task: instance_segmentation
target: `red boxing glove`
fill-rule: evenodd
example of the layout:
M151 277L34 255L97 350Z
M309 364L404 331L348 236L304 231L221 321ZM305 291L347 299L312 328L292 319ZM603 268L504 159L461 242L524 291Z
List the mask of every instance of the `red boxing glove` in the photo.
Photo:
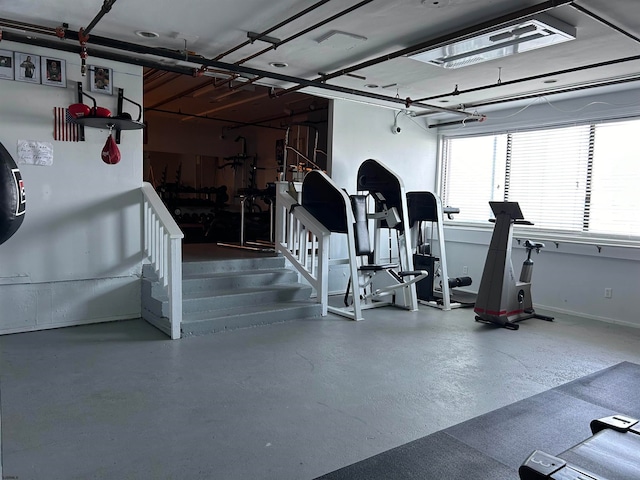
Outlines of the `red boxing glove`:
M106 143L101 153L101 157L103 161L107 164L116 164L121 160L121 155L118 147L115 141L110 134L107 139Z

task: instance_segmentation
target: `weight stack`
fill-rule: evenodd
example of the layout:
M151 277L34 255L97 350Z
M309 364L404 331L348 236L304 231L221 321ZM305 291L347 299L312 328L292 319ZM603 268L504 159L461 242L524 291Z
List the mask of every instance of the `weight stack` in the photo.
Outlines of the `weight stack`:
M434 264L439 259L431 255L421 254L414 254L413 257L414 270L424 270L428 272L428 276L417 282L416 285L417 299L425 301L431 301L436 300L433 294L434 268Z

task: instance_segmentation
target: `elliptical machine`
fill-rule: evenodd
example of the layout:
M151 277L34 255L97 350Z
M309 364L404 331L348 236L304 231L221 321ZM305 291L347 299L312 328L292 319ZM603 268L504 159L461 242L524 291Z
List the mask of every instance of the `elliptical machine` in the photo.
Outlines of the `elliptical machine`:
M552 321L553 317L537 314L534 309L531 297L531 280L533 269L533 262L531 258L531 252L535 249L537 254L544 247L543 243L526 240L524 246L527 252L527 258L523 263L519 281L515 279L511 257L513 224L534 225L525 219L517 202L489 202L495 217L495 226L486 260L474 310L476 314L475 320L484 323L493 323L512 330L516 330L520 327L516 322L531 318L537 318L548 321Z

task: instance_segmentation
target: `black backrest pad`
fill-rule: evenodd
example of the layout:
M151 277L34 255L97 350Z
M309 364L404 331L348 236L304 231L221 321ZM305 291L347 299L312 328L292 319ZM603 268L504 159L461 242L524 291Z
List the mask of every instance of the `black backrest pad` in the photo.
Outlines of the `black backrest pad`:
M364 161L358 169L357 184L358 191L379 192L384 196L386 205L389 210L394 206L402 219L403 213L400 183L395 175L374 159L369 159ZM393 228L399 231L404 231L404 227L402 221ZM382 227L388 227L384 221L380 223Z
M407 192L407 203L409 222L411 228L416 222L425 221L429 221L433 222L438 221L436 199L432 192L425 191L418 192Z
M340 191L319 172L315 171L311 171L305 177L302 190L302 206L331 232L340 233L347 233L346 205L343 197Z

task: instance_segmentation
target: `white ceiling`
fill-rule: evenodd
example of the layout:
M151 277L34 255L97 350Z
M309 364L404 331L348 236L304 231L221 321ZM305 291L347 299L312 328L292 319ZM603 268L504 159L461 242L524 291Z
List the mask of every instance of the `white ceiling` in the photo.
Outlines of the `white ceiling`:
M640 77L640 60L626 61L611 65L561 74L557 72L640 55L640 20L639 0L582 0L574 3L578 8L561 1L485 0L377 0L362 3L355 0L334 0L322 2L311 0L190 0L181 2L162 0L117 0L90 32L88 47L114 52L91 41L99 37L166 50L173 54L191 52L185 63L155 55L143 55L117 50L121 54L144 59L163 65L197 69L194 54L207 61L216 60L215 71L223 72L236 64L259 71L261 77L254 86L229 91L227 83L215 89L210 84L214 78L164 73L153 68L146 70L145 107L230 118L233 108L237 114L253 111L252 121L274 115L258 106L270 103L279 111L295 111L304 98L289 93L276 100L268 97L266 86L278 88L273 92L296 85L268 75L281 75L317 81L320 73L332 74L349 68L349 74L329 79L326 83L354 91L355 95L315 88L309 90L332 97L350 97L403 109L403 103L394 103L392 99L424 99L422 103L441 108L461 108L482 113L492 109L487 104L521 95L551 95L557 89ZM401 51L529 7L561 5L545 13L577 28L577 40L505 58L456 69L444 69L401 56L383 61ZM0 16L4 32L17 32L3 20L20 21L47 27L56 27L66 23L70 31L77 31L89 25L111 0L0 0ZM247 32L264 32L296 14L319 4L317 8L268 34L284 42L276 48L249 59L247 58L273 45L259 40L219 58L222 54L247 41ZM156 32L159 38L144 39L134 33L141 30ZM335 36L324 42L318 41L333 31L345 32L353 36ZM379 60L373 66L350 69L370 60ZM272 62L285 62L288 68L273 68ZM362 98L361 93L378 95L385 98ZM588 14L584 10L600 17L612 25L607 25ZM625 81L623 88L631 88L638 83ZM412 110L425 111L424 107L413 104ZM331 20L327 20L351 8L350 12ZM193 88L204 84L210 85L205 89ZM542 77L526 81L519 81L534 76ZM238 72L249 79L254 75ZM462 93L453 95L456 88Z

